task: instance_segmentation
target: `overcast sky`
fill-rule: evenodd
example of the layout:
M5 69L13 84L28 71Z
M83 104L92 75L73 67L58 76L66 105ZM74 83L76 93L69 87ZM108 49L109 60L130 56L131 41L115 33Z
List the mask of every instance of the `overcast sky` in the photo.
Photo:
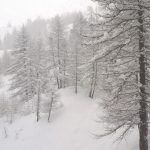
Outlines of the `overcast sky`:
M91 0L0 0L0 26L4 26L8 24L8 22L12 23L13 25L17 25L22 23L26 20L30 18L30 19L34 19L39 16L49 18L47 17L51 17L59 13L60 14L64 12L68 12L82 10L84 11L88 6L92 4Z

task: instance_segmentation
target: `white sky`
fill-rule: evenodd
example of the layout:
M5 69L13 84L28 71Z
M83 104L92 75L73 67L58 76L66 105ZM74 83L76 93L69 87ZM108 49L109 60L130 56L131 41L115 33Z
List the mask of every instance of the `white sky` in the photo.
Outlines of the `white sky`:
M86 10L87 7L92 4L91 0L0 0L0 26L4 26L8 24L8 22L12 23L13 25L17 25L22 23L26 20L30 18L30 19L34 19L39 16L49 18L47 17L51 17L59 13L60 14L64 12L68 12L82 10Z

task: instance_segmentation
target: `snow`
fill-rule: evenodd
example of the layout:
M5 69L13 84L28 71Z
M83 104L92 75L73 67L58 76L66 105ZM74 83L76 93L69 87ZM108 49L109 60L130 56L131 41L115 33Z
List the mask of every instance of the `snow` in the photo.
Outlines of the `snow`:
M0 150L101 150L127 150L125 149L132 150L137 149L136 144L136 133L129 137L128 136L129 141L124 141L120 144L116 143L113 143L113 137L106 137L100 140L97 140L94 135L100 133L104 131L103 125L96 123L97 115L101 113L98 108L98 105L94 101L87 97L87 92L81 88L79 90L79 95L74 94L72 86L70 87L59 91L60 99L63 103L63 108L52 114L51 122L49 124L47 121L47 114L43 114L39 123L36 122L35 114L33 114L19 118L11 124L6 123L4 118L0 119Z

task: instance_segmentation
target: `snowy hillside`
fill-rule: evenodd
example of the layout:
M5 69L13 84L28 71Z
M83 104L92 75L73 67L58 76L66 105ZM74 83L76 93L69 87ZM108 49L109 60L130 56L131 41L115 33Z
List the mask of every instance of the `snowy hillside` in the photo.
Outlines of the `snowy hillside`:
M106 150L129 150L134 148L135 142L136 139L128 137L128 140L133 139L130 141L124 141L118 145L118 143L114 144L112 138L108 137L101 140L97 140L93 134L99 133L104 130L102 126L96 123L96 114L98 114L97 108L97 104L92 101L91 99L87 98L85 91L81 89L79 95L75 95L70 87L66 89L60 90L60 99L63 103L63 108L56 112L52 114L51 122L47 124L47 117L46 115L42 117L39 123L37 123L35 118L35 114L30 115L17 120L13 124L9 124L3 121L6 119L0 119L0 150L101 150L99 149Z

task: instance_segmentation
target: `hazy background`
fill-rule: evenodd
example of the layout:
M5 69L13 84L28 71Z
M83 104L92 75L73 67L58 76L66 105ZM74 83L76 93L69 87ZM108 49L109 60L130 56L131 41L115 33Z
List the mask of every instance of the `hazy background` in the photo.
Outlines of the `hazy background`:
M0 11L0 27L4 27L5 26L9 23L13 25L19 25L26 21L28 19L34 19L40 16L40 17L47 18L51 17L57 14L61 14L63 13L81 10L82 11L86 10L86 9L88 6L93 4L91 0L1 0Z

